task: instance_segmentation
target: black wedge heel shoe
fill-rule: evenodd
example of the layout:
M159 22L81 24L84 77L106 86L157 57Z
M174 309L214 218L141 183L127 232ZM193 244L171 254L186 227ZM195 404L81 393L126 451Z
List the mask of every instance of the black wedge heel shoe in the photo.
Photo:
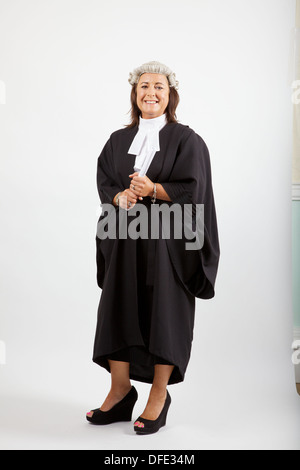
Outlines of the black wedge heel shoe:
M168 391L167 390L167 395L165 403L163 408L159 416L156 420L150 420L143 418L140 417L135 421L141 423L141 427L140 425L134 425L134 430L135 430L137 434L152 434L158 432L162 426L163 427L166 423L167 415L171 402L171 398Z
M104 412L98 408L93 410L93 414L91 417L86 415L86 419L92 424L103 425L111 424L115 422L127 421L131 421L132 417L132 412L135 404L138 398L138 393L133 385L128 394L118 403L114 407L108 411Z

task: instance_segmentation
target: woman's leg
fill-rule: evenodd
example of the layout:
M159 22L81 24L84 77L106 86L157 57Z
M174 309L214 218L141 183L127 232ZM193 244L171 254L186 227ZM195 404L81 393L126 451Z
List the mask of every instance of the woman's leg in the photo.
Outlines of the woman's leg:
M174 368L175 367L171 365L155 364L155 372L152 386L150 392L148 401L146 407L144 411L140 417L151 420L156 420L160 414L164 406L166 398L167 392L167 386L171 375ZM138 420L134 425L138 425Z
M129 374L129 363L127 362L108 360L110 366L111 378L111 387L110 391L101 407L100 406L101 411L108 411L125 397L131 389L131 384ZM93 413L92 411L86 414L92 418Z

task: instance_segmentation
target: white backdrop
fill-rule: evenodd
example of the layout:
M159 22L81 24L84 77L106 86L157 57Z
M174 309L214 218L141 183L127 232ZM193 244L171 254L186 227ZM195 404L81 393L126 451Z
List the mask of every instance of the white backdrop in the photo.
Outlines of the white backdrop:
M0 339L6 346L6 365L0 365L0 448L168 449L300 449L300 397L296 394L291 356L292 331L291 268L291 195L292 117L291 90L288 73L290 33L294 25L295 0L164 0L142 3L136 0L50 0L0 0L0 77L6 88L5 104L0 104L1 298ZM128 123L130 86L127 82L129 71L148 60L159 60L173 68L180 83L179 121L191 127L204 138L210 150L220 235L221 257L215 299L208 301L197 300L195 335L191 360L184 383L169 388L173 400L167 426L156 435L138 438L128 423L96 428L85 422L85 412L101 404L108 390L110 375L91 361L97 309L101 291L96 285L95 236L99 210L96 176L97 158L110 133ZM144 409L149 387L145 384L135 383L140 395L134 418Z

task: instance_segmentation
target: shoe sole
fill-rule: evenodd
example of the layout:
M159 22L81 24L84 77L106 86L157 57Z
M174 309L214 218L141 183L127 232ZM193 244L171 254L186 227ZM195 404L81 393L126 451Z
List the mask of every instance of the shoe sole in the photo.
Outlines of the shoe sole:
M136 434L139 435L145 435L157 433L161 428L165 426L165 424L163 425L157 429L153 430L145 431L139 430L135 430Z

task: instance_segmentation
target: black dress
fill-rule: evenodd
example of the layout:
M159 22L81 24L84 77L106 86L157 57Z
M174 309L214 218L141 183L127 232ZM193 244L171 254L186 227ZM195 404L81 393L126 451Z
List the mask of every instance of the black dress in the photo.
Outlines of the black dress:
M211 174L209 152L203 139L187 126L177 123L169 123L163 127L159 134L160 142L160 151L156 153L147 172L151 181L161 183L172 201L155 200L156 209L165 204L171 207L174 203L182 207L188 203L192 208L194 222L196 204L204 204L204 244L200 249L186 250L186 237L175 238L171 223L170 236L164 239L160 222L158 238L151 238L151 211L153 207L150 197L146 197L136 205L143 204L148 211L148 238L122 238L119 234L119 225L123 224L127 227L138 214L132 215L134 209L127 211L127 220L122 219L126 210L112 206L116 216L116 239L100 237L97 228L96 243L97 283L102 290L98 310L98 317L94 344L93 361L110 371L108 359L130 362L130 378L152 384L155 364L171 364L175 366L168 384L183 382L190 356L193 337L195 306L195 298L209 299L213 297L219 259L219 243ZM111 204L115 195L130 186L135 157L127 153L134 137L138 130L137 126L116 131L110 137L98 158L97 185L102 204ZM105 225L107 214L102 213L98 222L98 227Z

